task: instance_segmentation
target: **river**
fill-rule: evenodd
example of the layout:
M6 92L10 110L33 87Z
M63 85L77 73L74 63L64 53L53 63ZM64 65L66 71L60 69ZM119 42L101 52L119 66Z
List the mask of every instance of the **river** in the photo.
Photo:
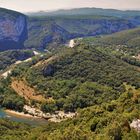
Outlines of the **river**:
M19 116L6 112L2 109L0 109L0 118L6 118L12 121L26 123L27 124L36 126L37 125L43 125L47 124L47 120L44 119L32 118L25 117Z

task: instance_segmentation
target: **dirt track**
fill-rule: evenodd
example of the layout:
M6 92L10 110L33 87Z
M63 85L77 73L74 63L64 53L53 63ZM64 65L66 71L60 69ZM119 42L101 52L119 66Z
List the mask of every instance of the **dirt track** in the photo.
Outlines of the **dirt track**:
M33 67L37 67L41 65L44 65L58 58L56 57L58 56L53 56L49 58L48 59L40 61L33 66Z

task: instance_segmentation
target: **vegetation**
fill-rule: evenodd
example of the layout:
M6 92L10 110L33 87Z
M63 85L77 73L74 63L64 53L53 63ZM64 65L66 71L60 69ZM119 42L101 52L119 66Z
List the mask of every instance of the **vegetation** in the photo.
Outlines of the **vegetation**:
M138 57L139 53L139 28L136 29L122 32L107 36L100 36L92 38L86 38L79 42L77 44L74 48L68 48L62 47L50 54L47 54L40 58L35 57L29 62L20 64L15 67L10 75L5 79L0 79L0 105L5 108L22 111L25 104L30 104L41 109L44 112L54 113L56 111L63 110L66 112L78 112L78 115L74 118L58 123L48 123L47 125L34 127L19 123L8 121L10 120L0 119L0 139L5 140L65 140L136 140L140 138L140 134L129 126L134 119L140 119L140 68L139 70L140 62ZM55 17L55 21L57 24L49 17L47 19L41 18L42 22L40 22L34 18L29 20L35 23L35 28L34 24L29 27L31 31L29 35L30 36L28 41L30 47L34 47L39 43L43 43L42 40L46 33L51 35L51 41L56 40L55 44L60 41L64 41L66 36L60 37L64 32L68 35L70 31L78 33L78 28L74 31L74 26L70 23L64 24L64 22L74 20L77 24L77 17L71 17L59 19ZM43 96L47 100L42 102L33 101L28 101L23 98L18 96L12 88L11 84L13 80L20 80L27 85ZM0 53L2 58L6 57L5 61L1 61L2 65L1 69L3 69L23 56L25 56L23 52L18 52L13 51L6 54L6 52ZM80 33L87 32L88 28L95 30L98 28L105 30L101 26L102 25L86 26L80 16L78 18L81 24L79 25ZM47 27L44 33L38 31L42 26ZM32 39L38 37L38 40L34 42L33 46L31 46ZM58 33L55 37L52 28L60 32ZM60 27L65 26L66 30L64 30ZM111 21L116 19L109 17ZM12 62L9 62L9 58L12 58ZM101 20L100 18L96 17L96 20ZM46 20L49 20L48 24L46 24ZM27 56L31 54L26 52ZM33 28L38 30L32 30L32 26ZM110 33L110 31L106 31L105 32Z
M108 16L96 15L92 15L88 14L90 15L77 15L71 16L73 15L65 16L41 16L35 17L30 16L28 22L28 31L29 35L28 38L25 43L25 47L28 48L47 48L48 50L48 47L52 49L58 47L59 45L67 43L68 40L72 38L90 36L94 36L106 34L110 34L116 32L118 32L122 30L129 29L136 27L137 27L137 24L135 24L129 20L127 19L123 19L118 17ZM43 28L44 32L41 32Z
M46 126L30 127L22 124L10 122L11 121L0 120L0 130L1 136L0 134L0 139L5 140L9 139L10 140L20 140L24 139L31 140L65 140L100 140L133 140L137 140L140 136L136 131L130 128L130 123L131 123L133 119L138 118L140 113L139 110L139 105L140 91L135 89L134 87L124 84L126 91L122 94L120 96L117 100L112 100L111 102L107 103L105 102L99 105L95 105L78 111L79 115L74 119L72 119L56 124L52 123L48 123Z
M139 39L140 33L140 28L136 28L134 29L128 30L112 34L112 35L98 37L96 38L90 37L92 38L86 38L84 39L84 43L88 43L91 44L91 43L95 45L100 45L104 47L109 47L114 50L118 50L126 55L130 54L131 55L137 55L139 54L140 44L140 37Z
M28 50L27 51L25 50L21 50L19 51L15 50L13 51L8 51L0 52L0 70L3 70L12 64L19 60L21 60L21 61L26 59L34 55L32 51Z
M29 133L31 128L28 126L27 125L14 122L12 122L6 119L0 119L0 139L3 140L23 140L23 137L27 136Z
M46 138L53 140L54 139L64 139L71 140L71 139L75 140L80 139L80 140L84 139L87 140L97 140L99 139L104 140L102 139L109 140L119 140L123 139L124 140L130 139L136 140L139 138L139 134L138 134L133 130L131 129L129 125L132 120L133 119L139 117L139 95L140 97L139 91L135 90L134 87L129 86L125 84L126 92L121 95L117 100L113 100L109 103L104 103L100 105L96 106L89 107L79 111L80 115L75 119L64 122L57 124L58 127L51 129L51 133L47 131L49 131L49 129L45 129L47 130L40 136L40 140L42 137L42 140Z
M112 55L105 51L102 51L102 47L95 48L94 46L79 45L73 49L62 49L62 51L56 54L57 58L50 62L45 64L45 60L43 60L41 64L36 67L34 64L26 65L20 65L13 71L12 76L20 79L24 79L30 86L34 88L46 98L47 102L42 104L41 107L42 110L48 112L52 112L56 110L75 111L79 108L84 108L89 106L98 105L104 102L109 102L118 98L125 90L123 83L126 83L135 86L136 88L140 88L140 83L138 82L140 79L140 74L138 68L134 67L118 58Z
M25 103L25 99L20 97L11 89L9 85L10 84L10 80L8 77L5 81L4 79L0 81L0 103L1 107L3 107L9 109L20 111L24 110L23 109L23 107Z

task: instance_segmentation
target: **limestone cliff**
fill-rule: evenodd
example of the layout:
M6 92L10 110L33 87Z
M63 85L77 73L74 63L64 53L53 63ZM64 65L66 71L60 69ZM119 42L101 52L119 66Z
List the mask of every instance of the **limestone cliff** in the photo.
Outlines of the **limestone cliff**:
M101 35L110 34L124 30L125 30L137 27L136 26L133 22L128 20L124 19L109 17L105 17L99 16L101 17L89 16L80 16L82 17L77 16L71 17L72 16L62 17L55 17L51 16L53 17L29 17L28 26L28 32L29 36L25 43L25 47L28 48L48 48L49 46L53 48L65 43L69 40L74 38L81 37L94 36Z
M13 11L1 8L0 9L0 50L15 49L22 48L23 46L24 41L27 39L27 27L26 16L20 13Z

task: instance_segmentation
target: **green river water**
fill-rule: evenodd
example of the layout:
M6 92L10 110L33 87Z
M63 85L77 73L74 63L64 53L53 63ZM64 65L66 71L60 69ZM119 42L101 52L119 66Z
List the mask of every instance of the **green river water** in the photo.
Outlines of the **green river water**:
M30 118L19 116L17 116L13 114L5 112L3 109L0 109L0 118L6 118L12 121L25 123L31 125L43 125L47 124L47 120L43 119L34 118Z

